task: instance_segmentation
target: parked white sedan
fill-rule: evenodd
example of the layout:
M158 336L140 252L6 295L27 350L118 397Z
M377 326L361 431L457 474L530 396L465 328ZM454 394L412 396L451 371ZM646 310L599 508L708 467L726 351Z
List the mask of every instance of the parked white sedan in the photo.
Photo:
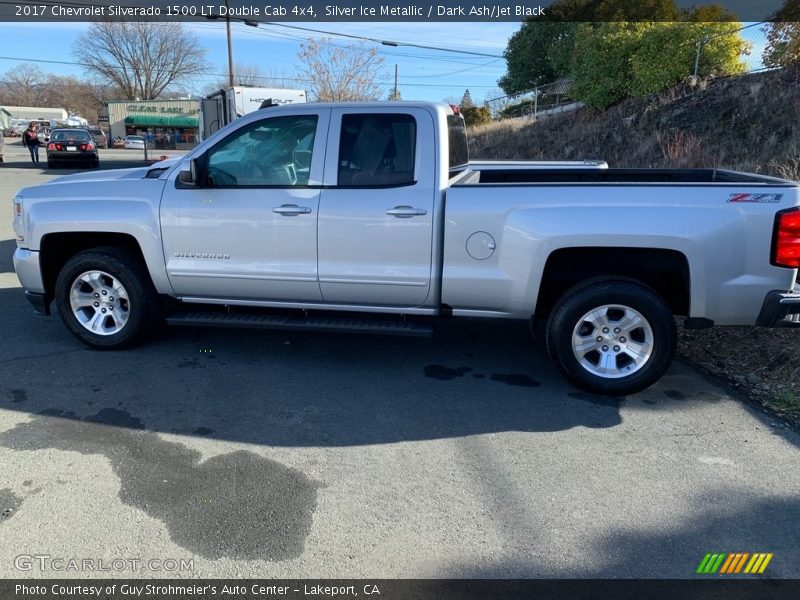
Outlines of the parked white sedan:
M137 149L144 150L145 140L143 136L133 135L128 135L124 140L124 149Z

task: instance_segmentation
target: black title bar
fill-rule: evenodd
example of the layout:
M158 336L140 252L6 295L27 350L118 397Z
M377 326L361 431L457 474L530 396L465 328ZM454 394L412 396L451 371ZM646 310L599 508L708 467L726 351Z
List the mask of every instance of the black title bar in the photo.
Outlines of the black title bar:
M255 24L266 22L455 22L521 21L529 19L588 21L643 21L674 20L676 18L650 12L648 0L628 0L628 6L641 6L641 11L626 10L626 15L604 9L599 0L590 0L585 11L564 13L558 5L566 0L488 0L484 2L467 0L234 0L95 0L47 0L29 1L0 0L0 21L25 22L87 21L122 20L192 21L226 17ZM699 0L674 0L678 9L691 10L693 6L714 4L724 9L724 14L714 19L744 22L765 21L784 5L785 0L718 0L714 2Z
M203 600L217 598L231 600L348 600L354 598L388 600L505 600L527 599L548 600L595 600L599 598L612 598L616 600L701 600L786 600L800 598L800 580L748 579L739 578L721 579L672 580L471 580L391 580L379 579L325 580L232 580L210 579L174 580L71 579L59 580L0 580L0 597L4 600L130 600L134 598L146 598L150 600Z

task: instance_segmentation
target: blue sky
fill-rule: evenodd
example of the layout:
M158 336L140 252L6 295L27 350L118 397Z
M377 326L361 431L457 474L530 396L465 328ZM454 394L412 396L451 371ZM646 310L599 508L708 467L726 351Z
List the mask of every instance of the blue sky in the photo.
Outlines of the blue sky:
M503 58L484 57L430 50L401 45L397 47L376 46L384 60L385 80L381 84L386 93L392 88L394 65L398 65L400 89L403 99L432 100L437 101L452 97L459 99L468 87L475 102L496 96L497 81L506 70ZM519 27L519 23L297 23L292 25L404 43L427 45L500 56L505 48L508 39ZM86 23L0 23L0 56L12 58L0 58L0 75L20 63L35 60L75 62L71 49L76 39L90 26ZM296 75L296 56L301 43L309 37L319 38L324 36L281 27L261 25L258 29L234 22L233 27L234 60L239 63L260 65L271 75L290 78ZM210 84L226 77L227 69L225 22L210 21L183 25L194 31L208 52L206 58L212 66L209 73L195 82L193 91L200 93ZM77 65L40 63L36 63L42 70L63 75L84 76L84 69ZM357 41L332 37L331 42L338 45L353 44ZM297 82L286 81L286 87L305 87Z

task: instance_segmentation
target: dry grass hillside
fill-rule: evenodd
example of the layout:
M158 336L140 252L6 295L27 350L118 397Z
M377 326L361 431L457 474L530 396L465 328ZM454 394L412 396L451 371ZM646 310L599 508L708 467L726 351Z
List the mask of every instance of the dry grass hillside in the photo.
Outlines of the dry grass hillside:
M494 123L471 130L471 157L483 159L522 159L545 160L596 158L606 160L612 167L712 167L731 168L800 179L800 68L708 81L696 87L682 86L644 98L627 100L603 112L586 109L573 113L552 116L534 123L526 119L514 119Z
M597 158L605 160L613 167L707 167L730 168L800 180L800 68L709 81L697 87L682 86L665 93L626 101L603 112L588 110L550 117L535 123L525 120L510 120L491 124L471 131L471 156L477 159L522 159L545 160ZM741 327L718 327L702 331L680 331L679 356L739 390L753 402L795 424L800 424L800 330Z

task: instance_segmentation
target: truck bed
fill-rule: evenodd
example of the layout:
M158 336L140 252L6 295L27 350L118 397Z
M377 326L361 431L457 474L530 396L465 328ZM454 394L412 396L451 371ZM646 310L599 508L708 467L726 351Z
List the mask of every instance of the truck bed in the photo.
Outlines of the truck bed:
M720 169L635 169L615 168L603 169L569 168L541 169L537 168L523 169L509 166L509 168L471 169L454 181L452 185L461 186L528 183L533 184L559 183L572 184L580 183L639 184L668 183L709 184L717 183L789 185L786 181L771 177Z

